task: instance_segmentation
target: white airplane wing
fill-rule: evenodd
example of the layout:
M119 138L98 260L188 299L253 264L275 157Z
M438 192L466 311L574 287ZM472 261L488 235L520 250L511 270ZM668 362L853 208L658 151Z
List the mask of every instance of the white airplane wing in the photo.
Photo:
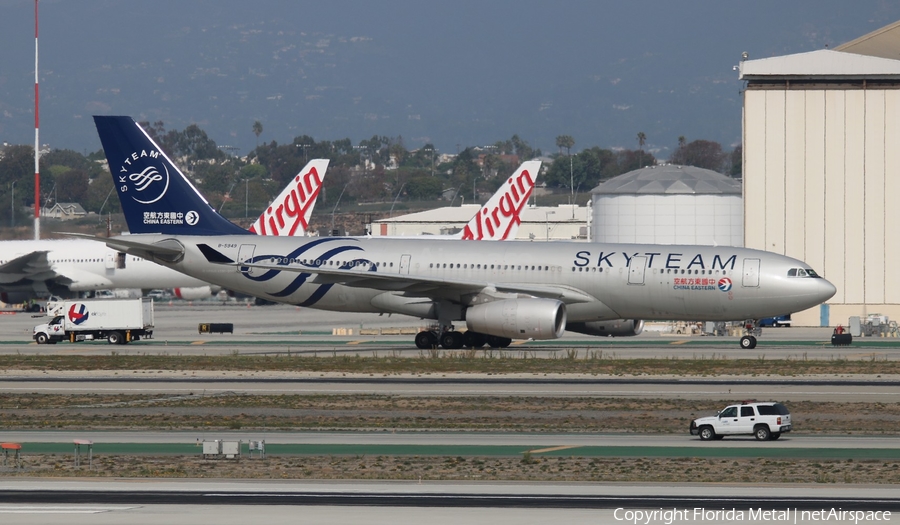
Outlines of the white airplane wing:
M23 280L45 280L59 277L47 259L48 251L43 250L41 251L34 251L11 260L0 266L0 283L4 284L17 282Z
M596 302L595 298L576 289L563 285L544 285L529 283L494 283L483 281L453 280L395 273L380 273L369 271L370 267L366 265L348 269L339 269L270 263L243 263L229 262L235 266L315 274L313 282L320 284L340 284L353 287L368 288L389 291L400 291L411 296L444 297L454 299L464 296L485 293L521 294L536 297L556 299L567 304L590 302ZM214 262L225 263L222 259Z

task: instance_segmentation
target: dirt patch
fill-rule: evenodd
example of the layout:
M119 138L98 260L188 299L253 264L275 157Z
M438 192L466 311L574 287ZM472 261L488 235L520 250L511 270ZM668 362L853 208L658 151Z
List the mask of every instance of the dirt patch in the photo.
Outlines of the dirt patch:
M95 456L92 470L85 466L75 468L71 455L25 455L23 471L0 470L0 476L65 477L301 479L423 480L491 480L546 481L779 483L861 483L900 484L900 463L893 461L734 459L673 458L492 457L356 456L312 456L268 457L264 459L204 460L194 456Z
M1 394L0 399L0 430L59 429L97 430L409 430L452 430L518 432L604 432L677 434L686 432L692 419L712 414L734 400L706 401L675 399L570 398L554 397L476 396L466 397L355 395L254 395L176 396ZM900 403L881 403L790 402L788 406L792 412L795 433L802 434L895 434L900 426Z

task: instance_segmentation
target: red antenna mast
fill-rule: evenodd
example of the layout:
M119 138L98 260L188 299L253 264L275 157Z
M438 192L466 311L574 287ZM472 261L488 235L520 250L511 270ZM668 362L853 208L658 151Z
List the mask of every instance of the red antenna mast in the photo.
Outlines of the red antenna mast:
M35 0L35 136L34 159L35 178L34 209L34 240L40 240L40 186L39 163L40 150L39 135L39 87L38 64L38 0Z

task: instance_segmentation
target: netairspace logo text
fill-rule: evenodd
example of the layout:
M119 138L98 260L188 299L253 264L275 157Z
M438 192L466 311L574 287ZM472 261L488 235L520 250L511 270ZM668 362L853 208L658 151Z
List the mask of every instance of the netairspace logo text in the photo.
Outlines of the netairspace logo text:
M632 509L616 508L613 515L617 521L636 525L645 525L660 523L668 525L679 522L699 523L706 522L718 523L739 522L789 523L793 524L820 521L849 523L853 524L887 522L891 521L891 511L844 510L839 508L808 510L794 508L776 509L765 509L761 508L739 509L674 508L668 509Z

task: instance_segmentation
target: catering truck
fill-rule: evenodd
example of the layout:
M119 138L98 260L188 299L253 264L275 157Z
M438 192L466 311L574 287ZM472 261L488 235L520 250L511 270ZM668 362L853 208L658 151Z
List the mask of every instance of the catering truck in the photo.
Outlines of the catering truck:
M49 310L53 315L48 323L36 326L33 330L33 338L39 344L54 344L60 341L76 342L105 339L111 344L124 344L144 338L150 338L154 327L153 302L149 299L91 299L62 301Z

